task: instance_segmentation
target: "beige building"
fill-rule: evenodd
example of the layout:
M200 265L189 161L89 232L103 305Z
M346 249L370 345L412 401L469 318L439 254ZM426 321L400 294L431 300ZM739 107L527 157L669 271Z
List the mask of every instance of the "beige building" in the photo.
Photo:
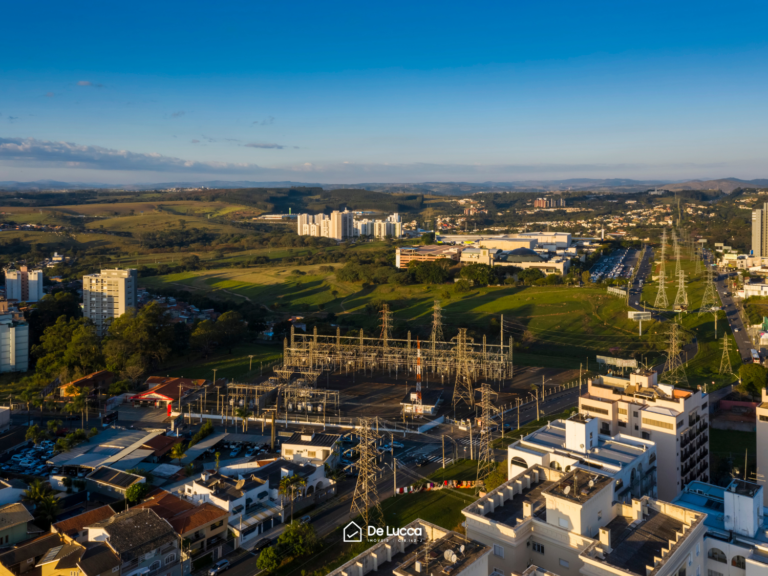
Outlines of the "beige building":
M97 274L91 274L83 277L83 312L85 317L91 319L96 325L100 335L104 335L112 319L121 316L130 308L135 308L137 304L137 271L133 269L106 269Z
M7 299L30 303L37 302L42 299L44 294L43 287L43 271L39 269L37 270L30 270L25 266L21 266L18 270L5 270L6 286L6 295Z
M756 407L756 425L757 447L757 462L756 479L757 483L763 487L764 505L768 506L768 490L765 489L768 476L768 391L763 387L761 403Z
M489 562L491 548L457 533L418 518L401 529L399 534L389 535L384 532L383 537L376 544L335 570L326 576L364 576L370 573L377 576L488 576L492 571ZM363 528L351 521L344 529L344 542L360 542L365 539L362 533Z
M435 261L443 259L453 260L455 262L459 262L464 248L459 246L443 245L430 245L428 246L411 246L398 248L396 251L396 268L406 269L411 261Z
M488 568L500 574L523 573L532 565L539 567L537 573L550 573L567 576L706 576L705 533L704 514L645 496L628 504L616 499L617 481L594 470L579 468L566 472L532 465L463 510L467 537L492 547Z
M658 480L658 494L660 499L671 501L690 482L696 480L709 481L709 419L708 396L700 391L680 389L658 382L656 371L637 371L628 378L607 375L588 380L588 392L579 399L579 411L596 417L600 423L599 433L610 437L619 434L650 440L655 444L659 470L664 470Z

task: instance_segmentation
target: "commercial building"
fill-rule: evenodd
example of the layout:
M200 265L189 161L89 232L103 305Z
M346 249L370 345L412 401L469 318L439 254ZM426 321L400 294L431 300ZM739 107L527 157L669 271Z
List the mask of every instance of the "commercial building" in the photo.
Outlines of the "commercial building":
M495 250L483 248L465 248L461 253L460 260L462 264L483 264L489 266L493 266L494 257L495 253L499 250Z
M24 372L28 371L29 355L29 327L21 314L14 308L10 308L7 300L0 300L0 372Z
M61 534L55 533L31 540L0 554L0 576L20 576L26 574L33 576L94 576L109 575L120 572L120 561L107 544L93 542L86 546L69 540Z
M6 295L7 299L31 303L37 302L41 300L44 294L43 285L43 271L39 269L35 270L29 270L27 266L21 265L18 270L5 270L6 286Z
M488 568L500 574L522 573L531 565L560 576L681 576L688 574L701 576L706 564L704 514L645 496L624 503L616 494L624 488L619 480L586 467L577 467L568 472L535 465L519 473L463 510L467 537L492 548Z
M523 269L523 270L532 268L540 270L544 275L555 274L564 275L569 272L571 260L565 257L555 256L548 259L544 258L536 251L526 248L519 248L509 251L497 251L494 255L493 266L511 266Z
M187 398L203 389L210 383L205 379L195 379L171 377L158 377L154 376L147 379L148 390L130 397L130 401L136 404L158 407L168 407L175 402L180 410L180 399Z
M574 413L568 420L556 420L508 446L508 478L514 477L534 465L567 472L575 468L596 470L614 480L617 488L614 492L614 499L628 504L631 499L646 496L656 497L657 459L656 448L653 442L621 435L614 437L599 434L600 420L587 414Z
M83 277L83 315L94 322L100 335L104 335L112 319L121 316L130 308L137 308L137 271L133 269L106 269L97 274L91 274Z
M763 576L768 574L768 531L765 523L764 488L757 484L734 478L727 487L723 487L697 481L689 484L672 503L706 515L704 522L707 532L704 540L706 564L705 574L709 576Z
M333 469L339 460L339 446L341 436L337 434L311 433L294 433L291 437L282 441L281 448L281 455L286 460L297 463L307 463L316 466L322 466L327 463Z
M392 535L382 539L362 553L328 574L327 576L364 576L369 573L379 576L427 576L431 575L470 576L488 576L492 571L490 565L491 547L467 538L463 535L443 528L418 518L401 529L402 535ZM361 533L363 529L351 521L344 529L344 540L348 542L360 542L367 537Z
M752 256L757 257L761 257L768 256L768 203L764 203L762 208L752 210Z
M652 441L656 446L659 469L665 471L658 479L658 494L661 499L671 501L689 483L695 480L709 481L709 440L708 431L709 421L708 396L700 390L695 391L677 388L657 382L657 374L653 371L636 370L628 378L606 375L588 380L588 392L579 398L579 412L596 417L599 421L599 433L608 436L624 435Z
M396 268L406 269L411 262L416 261L435 261L443 259L457 263L460 261L461 254L464 248L459 246L443 245L430 245L428 246L415 246L401 247L396 250Z

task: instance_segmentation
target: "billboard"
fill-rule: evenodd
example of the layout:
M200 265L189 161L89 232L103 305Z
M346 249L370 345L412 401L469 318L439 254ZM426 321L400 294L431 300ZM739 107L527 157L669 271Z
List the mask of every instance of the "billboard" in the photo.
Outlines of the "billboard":
M637 361L634 359L625 359L602 356L596 356L597 361L599 364L603 364L608 365L625 368L637 368Z
M645 311L633 311L628 311L628 316L630 320L641 321L639 320L646 321L650 321L652 318L652 313Z

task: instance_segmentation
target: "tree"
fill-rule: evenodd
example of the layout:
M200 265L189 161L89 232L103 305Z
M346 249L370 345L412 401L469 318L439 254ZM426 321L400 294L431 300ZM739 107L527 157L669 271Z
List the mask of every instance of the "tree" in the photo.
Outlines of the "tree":
M190 340L190 347L199 352L206 358L215 350L218 343L219 334L214 323L209 320L202 320L192 333Z
M469 264L462 267L460 274L461 278L474 282L475 285L480 286L485 286L491 283L495 278L495 274L493 270L490 266L483 264Z
M76 319L82 317L82 312L79 299L74 293L61 291L54 294L46 295L36 304L34 309L29 312L28 319L30 338L30 347L34 347L40 343L40 338L46 329L56 323L59 318L64 317L65 321L74 318Z
M107 393L109 397L114 397L129 391L131 387L131 383L126 380L119 380L121 381L112 382L109 387Z
M216 451L218 452L215 452L215 468L217 472L219 469L220 456L220 452Z
M291 524L293 521L293 504L296 496L295 495L297 490L302 490L306 485L306 480L296 474L291 474L293 475L283 477L280 482L279 487L279 494L290 497L291 507Z
M179 442L181 443L174 444L171 450L169 455L171 459L176 459L180 463L181 459L185 457L186 446L183 442Z
M278 546L281 548L291 550L296 556L300 556L310 554L316 550L319 544L313 525L308 523L291 523L278 538Z
M234 414L239 418L241 418L242 432L245 433L247 426L247 419L250 415L250 411L243 407L238 407Z
M37 425L32 425L28 427L24 438L28 441L32 441L36 446L46 437L46 433Z
M79 412L81 415L81 428L84 429L84 415L87 408L87 401L82 389L75 386L69 385L66 390L67 394L71 395L72 399L66 405L64 409L68 414L75 414Z
M32 348L31 354L36 360L36 373L42 380L49 380L57 376L62 376L62 380L67 381L69 375L85 375L103 368L103 357L101 353L101 342L92 321L82 318L78 319L62 316L53 325L46 328L40 339L40 343Z
M582 283L587 284L589 284L591 280L591 275L588 270L581 273L581 279Z
M37 520L48 527L55 521L59 513L60 508L59 501L54 495L50 494L39 501L35 510L35 516Z
M275 570L280 566L281 560L280 556L274 546L271 546L261 551L258 557L256 565L259 570L266 572L270 572Z
M766 384L766 376L768 372L764 367L759 364L743 364L739 369L739 375L743 387L753 396L758 398L761 394L761 390L765 388Z
M57 419L53 419L48 421L47 424L48 433L51 435L55 435L57 431L62 424L62 421Z
M229 353L232 353L233 346L241 341L246 331L246 327L240 314L235 311L227 311L219 317L215 324L215 327L219 344L227 348Z
M146 483L137 483L132 485L126 490L126 494L125 496L127 501L132 504L137 503L143 498L147 491Z
M420 239L420 243L423 245L429 245L434 243L435 241L435 234L431 232L426 232L421 235Z
M174 329L167 312L154 301L138 310L130 309L110 324L104 347L105 359L108 369L114 372L123 372L129 367L133 367L132 373L136 379L147 369L158 365L170 355Z
M27 409L28 417L28 423L30 422L31 414L31 406L38 395L37 393L32 390L28 388L20 393L17 398L25 404Z
M187 477L191 477L194 474L195 470L195 466L193 462L188 463L184 468L185 473Z
M28 487L23 493L23 497L27 500L36 504L40 502L51 493L50 489L39 479L35 479L30 483Z

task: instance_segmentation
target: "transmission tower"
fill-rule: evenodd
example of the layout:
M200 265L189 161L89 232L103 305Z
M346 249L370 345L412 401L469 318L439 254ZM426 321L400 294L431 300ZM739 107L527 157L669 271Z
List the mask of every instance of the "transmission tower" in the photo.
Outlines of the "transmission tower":
M391 332L392 330L392 313L389 309L388 304L384 303L380 315L381 334L380 337L382 339L384 348L388 348L389 342L392 336Z
M658 289L656 297L654 304L654 307L658 309L665 309L669 307L666 291L666 282L664 266L662 260L662 265L660 271L658 279Z
M729 339L725 333L721 339L722 343L723 353L721 358L721 362L719 370L719 374L733 374L732 365L730 358Z
M454 411L457 404L461 401L465 402L467 406L474 407L474 393L472 385L472 371L470 365L468 350L468 342L473 342L473 339L467 337L467 328L459 328L459 334L451 340L456 340L457 370L456 380L453 397L453 401Z
M715 308L715 314L717 313L716 309L718 308L718 298L716 294L714 279L714 273L710 267L706 267L706 284L699 312L699 317L706 312L711 311Z
M491 396L496 394L488 383L483 383L480 389L481 391L481 426L478 450L478 456L477 479L474 492L478 493L484 485L486 477L493 472L496 466L493 455L491 443L492 439L491 437L492 415L494 408L491 402Z
M680 245L675 241L674 252L674 256L676 261L675 270L675 275L677 278L682 268L681 265L681 254Z
M687 293L685 289L685 273L683 269L680 269L678 275L678 290L676 296L674 304L674 309L686 309L688 306L688 298Z
M435 350L438 343L442 343L444 338L442 324L442 309L439 301L435 299L433 307L433 316L431 336L432 349Z
M362 519L362 526L363 534L367 537L369 525L381 526L384 518L378 496L376 481L380 471L378 463L378 452L375 446L379 436L373 431L370 418L359 418L359 443L356 448L360 457L357 462L358 476L351 506L351 512L359 514Z
M701 273L702 260L702 256L700 247L697 243L694 247L694 251L695 269L695 274L698 275Z
M662 375L661 381L674 386L683 385L687 386L688 382L681 356L681 348L680 337L678 333L678 325L674 322L670 324L669 341L669 346L667 353L666 371Z

